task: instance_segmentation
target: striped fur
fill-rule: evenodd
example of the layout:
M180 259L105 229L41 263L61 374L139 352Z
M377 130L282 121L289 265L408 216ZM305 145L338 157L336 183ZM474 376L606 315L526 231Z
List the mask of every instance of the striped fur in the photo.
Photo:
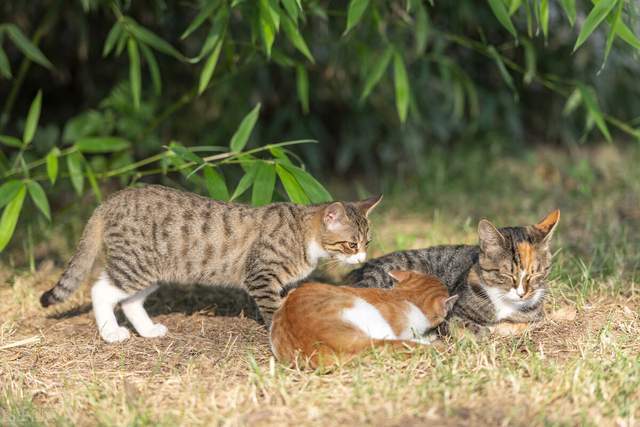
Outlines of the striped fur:
M543 299L547 288L547 278L551 265L549 242L561 214L556 209L540 222L531 226L495 228L488 220L479 221L479 246L457 245L438 246L429 248L396 252L369 261L363 267L352 272L347 281L359 287L392 287L394 283L388 276L388 271L400 269L415 270L436 276L446 285L450 293L460 297L453 310L453 316L470 325L482 326L495 324L501 321L528 322L538 320L542 314Z
M42 295L41 302L45 307L65 300L86 278L101 247L106 253L105 270L109 284L129 295L135 295L158 283L185 283L222 284L244 286L256 301L267 325L281 301L280 292L283 287L304 278L314 269L319 258L330 256L347 262L355 255L364 255L369 238L368 214L379 201L381 197L350 203L337 202L310 206L301 206L288 203L278 203L256 208L238 204L224 203L161 186L148 186L122 190L112 196L96 209L88 223L75 253L57 285Z

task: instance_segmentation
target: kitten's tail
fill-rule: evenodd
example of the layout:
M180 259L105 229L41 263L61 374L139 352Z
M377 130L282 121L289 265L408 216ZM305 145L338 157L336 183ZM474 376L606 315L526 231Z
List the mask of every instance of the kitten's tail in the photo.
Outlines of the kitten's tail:
M94 212L85 227L81 238L78 244L75 252L58 282L53 288L43 293L40 299L41 305L45 307L64 301L81 285L89 274L102 245L103 235L103 217L100 205Z

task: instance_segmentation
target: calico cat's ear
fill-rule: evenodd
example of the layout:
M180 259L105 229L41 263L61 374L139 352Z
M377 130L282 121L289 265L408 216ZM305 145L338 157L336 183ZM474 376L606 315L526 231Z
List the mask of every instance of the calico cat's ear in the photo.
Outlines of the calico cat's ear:
M543 219L541 221L534 225L534 228L543 233L542 241L546 243L550 240L560 219L560 210L556 209L550 213Z
M479 241L482 251L488 254L499 252L505 248L505 241L504 237L494 225L486 219L482 219L479 223L478 228Z
M402 282L406 280L410 277L411 273L412 272L400 270L392 270L388 272L389 276L390 276L398 282Z
M355 202L355 206L363 213L365 217L368 217L369 213L382 201L383 195L379 193L379 195L371 197L361 201Z
M325 208L323 216L323 221L328 230L334 230L340 227L344 222L346 216L346 212L344 207L341 202L335 202L330 204Z
M453 308L459 297L460 296L456 294L445 299L444 301L444 305L446 313L450 313Z

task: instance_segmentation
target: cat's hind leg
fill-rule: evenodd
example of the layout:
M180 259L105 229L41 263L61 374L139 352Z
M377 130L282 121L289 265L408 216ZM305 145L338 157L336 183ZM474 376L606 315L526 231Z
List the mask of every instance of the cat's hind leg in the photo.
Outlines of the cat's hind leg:
M121 304L123 312L140 336L147 338L163 337L168 331L165 325L157 323L153 323L143 306L147 297L158 288L158 285L153 285L144 289L124 300Z
M119 326L114 313L114 309L117 304L130 296L125 291L114 285L106 272L103 272L100 276L96 283L92 286L91 293L93 309L98 329L101 336L107 343L114 343L123 341L129 338L130 334L127 328Z

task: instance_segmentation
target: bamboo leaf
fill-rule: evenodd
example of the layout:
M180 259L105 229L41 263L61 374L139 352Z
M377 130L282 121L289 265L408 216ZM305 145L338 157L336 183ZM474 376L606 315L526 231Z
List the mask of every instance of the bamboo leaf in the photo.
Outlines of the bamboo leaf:
M42 92L40 89L37 94L30 107L27 117L23 137L23 141L25 145L29 144L32 141L36 131L40 115L41 109L42 96Z
M614 41L617 34L618 30L621 20L621 13L623 8L624 2L619 0L611 25L609 33L607 37L604 57L603 62L601 69L604 69Z
M591 34L609 14L619 0L601 0L597 3L596 3L584 22L573 50L575 52L587 39Z
M503 27L507 29L511 33L513 37L517 39L517 32L511 20L503 0L488 0L491 9L493 13Z
M283 14L282 19L282 25L285 33L287 37L291 42L310 62L315 63L315 61L305 41L300 33L297 28L296 24L287 16Z
M525 73L523 77L523 82L528 85L533 81L533 79L536 75L537 62L536 59L536 52L534 47L532 43L527 39L523 39L522 44L524 49L525 57Z
M401 53L396 51L394 55L394 76L395 90L396 106L399 118L402 123L406 122L409 104L409 85L406 68Z
M540 0L540 21L543 33L545 40L547 39L548 35L549 13L549 0Z
M144 44L140 46L141 50L149 68L149 73L151 77L152 83L154 88L154 92L156 95L160 95L162 90L162 83L161 76L158 64L154 55L152 51Z
M46 195L40 184L35 181L29 181L27 184L28 191L30 196L32 200L36 206L49 221L51 220L50 209L48 200Z
M563 115L566 116L570 115L580 104L582 100L580 89L576 88L567 99L563 111Z
M218 12L211 26L210 30L200 51L196 59L198 62L207 55L217 46L226 30L228 19L228 10L225 8L221 8Z
M129 71L130 82L135 110L139 110L140 106L141 92L141 78L140 61L138 49L138 45L135 39L130 38L127 43L130 66Z
M259 161L255 179L253 184L252 197L251 201L253 206L260 206L265 205L271 202L276 179L275 168L273 164Z
M154 49L184 62L194 62L194 61L186 57L166 41L147 29L141 26L136 22L129 18L126 18L127 26L130 31L140 43L148 45Z
M77 194L80 195L82 194L84 186L84 178L82 168L82 161L83 159L80 153L75 151L67 155L66 159L70 177L73 186Z
M14 198L23 185L22 181L18 180L11 180L6 182L0 186L0 208L2 208Z
M46 160L47 174L52 185L54 184L57 178L59 166L59 157L60 153L59 148L55 147L46 155Z
M113 26L108 34L103 47L102 56L104 57L108 56L115 46L117 42L123 34L122 22L117 21Z
M308 114L309 110L309 84L307 70L301 65L296 66L296 84L297 94L304 114Z
M234 152L240 152L246 145L258 118L261 106L259 102L243 119L238 128L232 137L230 143L230 149Z
M11 239L13 235L23 204L26 193L26 189L24 185L21 186L11 201L7 205L3 212L2 216L0 219L0 251L3 251Z
M13 24L5 24L5 29L9 37L20 51L29 59L49 69L53 69L53 65L40 50L40 49L31 42L22 32L18 27Z
M601 132L610 143L611 141L611 137L599 106L595 92L590 86L580 85L578 87L585 106L589 115L594 121Z
M332 197L328 191L312 176L307 172L299 167L283 164L282 166L289 172L292 174L303 189L312 203L322 203L331 201Z
M221 200L225 201L229 200L229 192L223 176L216 169L209 165L205 165L203 169L206 187L211 198L217 200Z
M389 46L373 65L369 74L365 82L364 87L362 94L360 98L360 102L364 101L370 94L375 87L381 79L387 69L393 55L393 49Z
M278 176L290 200L295 203L300 204L309 204L310 200L294 176L281 165L277 163L275 167Z
M204 160L190 150L180 144L176 143L171 143L169 147L176 155L185 160L189 162L193 162L200 165L204 164Z
M575 0L560 0L560 2L561 6L565 13L568 19L570 24L572 28L575 23L577 11L576 13L576 4Z
M628 44L636 49L640 50L640 40L635 35L626 25L621 19L618 24L617 35L624 41Z
M347 16L347 23L346 28L343 34L344 36L359 23L363 16L369 4L369 0L351 0L348 7Z
M220 40L207 60L200 75L198 90L199 95L203 93L206 89L212 77L216 67L223 44L223 40Z
M493 45L489 47L489 52L494 59L501 75L507 86L514 92L514 96L517 100L518 95L513 79L506 67L500 54Z
M246 192L247 189L253 184L257 170L258 166L258 162L252 162L248 169L246 170L245 174L240 180L233 194L230 199L231 202L236 199Z
M259 23L261 30L263 41L268 58L271 56L271 51L272 47L275 37L277 31L275 22L273 21L273 17L269 3L269 0L259 0Z
M20 139L11 136L5 135L0 135L0 143L11 147L20 148L22 147L23 143Z
M425 51L428 39L429 33L429 17L426 9L421 1L416 2L417 7L416 14L415 34L416 44L416 55L422 55Z
M282 3L285 9L293 21L296 22L299 16L299 12L301 11L299 4L296 0L282 0Z
M11 70L10 63L6 54L1 45L0 48L0 73L4 78L8 79L12 78L12 74Z
M204 5L198 14L194 19L189 26L183 33L180 38L183 39L187 38L187 37L201 26L205 21L215 10L219 3L214 0L208 0Z
M87 178L94 193L98 202L102 202L102 194L95 175L92 168L91 167L88 163L89 162L85 162L85 168L87 176Z
M79 151L86 153L107 153L120 151L128 148L132 145L128 140L118 137L112 137L84 137L77 140L75 144Z

